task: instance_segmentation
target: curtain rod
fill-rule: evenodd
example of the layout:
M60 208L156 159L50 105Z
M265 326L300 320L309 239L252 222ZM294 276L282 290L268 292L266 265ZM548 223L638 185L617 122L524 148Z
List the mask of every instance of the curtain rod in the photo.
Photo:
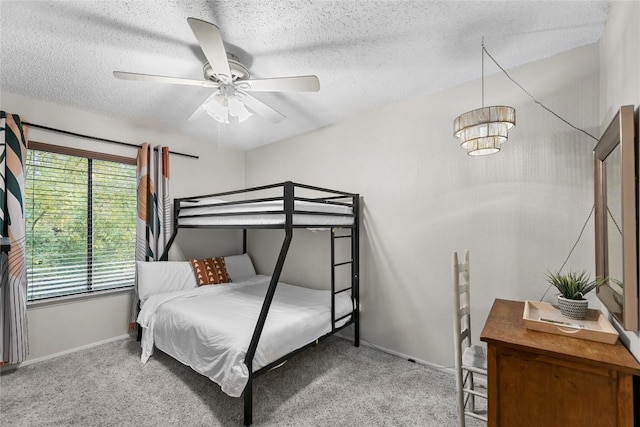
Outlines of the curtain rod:
M141 148L141 145L134 144L92 136L73 132L54 128L33 123L23 121L22 123L31 127L40 129L64 134L73 136L95 140L110 143L122 145L137 148ZM199 159L199 156L188 154L172 151L169 152L172 154L192 158Z

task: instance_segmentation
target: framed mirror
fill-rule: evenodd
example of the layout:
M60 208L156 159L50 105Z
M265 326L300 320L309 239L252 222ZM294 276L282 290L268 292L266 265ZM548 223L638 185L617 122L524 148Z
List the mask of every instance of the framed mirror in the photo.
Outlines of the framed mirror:
M597 291L598 297L613 316L618 320L625 330L637 331L639 315L638 294L638 226L637 222L638 208L637 200L638 146L635 130L633 106L622 106L596 146L594 152L596 275L608 279Z

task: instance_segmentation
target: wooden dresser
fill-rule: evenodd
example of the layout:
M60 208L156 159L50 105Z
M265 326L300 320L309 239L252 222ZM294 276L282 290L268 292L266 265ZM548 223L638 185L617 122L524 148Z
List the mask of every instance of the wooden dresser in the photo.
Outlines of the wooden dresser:
M619 341L614 345L595 342L525 329L522 317L525 303L496 299L481 334L481 340L487 342L488 358L488 425L505 427L530 426L534 427L613 426L634 426L633 393L633 375L640 375L640 365Z

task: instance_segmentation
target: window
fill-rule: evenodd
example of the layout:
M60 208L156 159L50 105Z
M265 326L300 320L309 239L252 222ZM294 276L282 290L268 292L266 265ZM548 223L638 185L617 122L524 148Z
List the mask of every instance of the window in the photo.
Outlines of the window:
M30 142L26 164L26 248L28 289L27 297L28 301L133 286L135 269L136 209L136 172L135 159L123 158Z

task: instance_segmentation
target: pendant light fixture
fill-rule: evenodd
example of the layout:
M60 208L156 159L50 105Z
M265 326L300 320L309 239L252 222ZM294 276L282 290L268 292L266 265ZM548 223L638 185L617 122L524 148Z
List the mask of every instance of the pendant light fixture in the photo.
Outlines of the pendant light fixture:
M496 106L484 107L484 56L486 51L484 45L484 41L482 41L482 107L462 114L454 120L454 136L459 139L461 148L466 149L468 155L477 156L497 153L501 148L502 143L506 142L508 137L508 131L515 126L515 108L507 106Z

